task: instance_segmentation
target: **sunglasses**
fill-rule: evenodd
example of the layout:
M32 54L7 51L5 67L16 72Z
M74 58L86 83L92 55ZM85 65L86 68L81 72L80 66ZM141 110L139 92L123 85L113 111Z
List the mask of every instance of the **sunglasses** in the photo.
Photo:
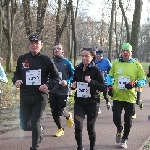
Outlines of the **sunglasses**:
M63 48L58 47L54 47L53 50L61 50Z

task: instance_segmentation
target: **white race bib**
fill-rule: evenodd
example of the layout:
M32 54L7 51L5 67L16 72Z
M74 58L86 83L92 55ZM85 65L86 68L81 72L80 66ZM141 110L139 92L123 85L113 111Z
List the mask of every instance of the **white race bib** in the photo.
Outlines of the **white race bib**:
M130 82L130 77L124 76L119 76L118 79L118 89L125 89L125 84Z
M62 82L62 72L58 72L60 80L59 83L60 85Z
M84 98L91 97L90 91L90 87L88 87L88 83L81 82L77 82L77 97L83 97Z
M28 70L26 73L26 85L41 85L41 69L37 70Z

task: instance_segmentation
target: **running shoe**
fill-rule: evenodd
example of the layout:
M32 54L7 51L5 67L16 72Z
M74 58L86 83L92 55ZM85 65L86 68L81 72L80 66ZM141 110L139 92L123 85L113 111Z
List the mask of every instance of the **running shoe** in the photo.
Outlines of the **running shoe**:
M120 142L122 136L122 132L118 131L117 131L116 135L116 139L115 137L117 143L121 143Z
M125 148L123 149L127 148L127 139L122 139L120 144L120 148Z
M62 127L61 129L57 129L59 130L54 134L54 137L59 137L63 135L64 135L64 129Z
M73 117L72 119L72 114L73 113L69 112L69 118L66 118L67 124L67 125L70 129L74 124Z

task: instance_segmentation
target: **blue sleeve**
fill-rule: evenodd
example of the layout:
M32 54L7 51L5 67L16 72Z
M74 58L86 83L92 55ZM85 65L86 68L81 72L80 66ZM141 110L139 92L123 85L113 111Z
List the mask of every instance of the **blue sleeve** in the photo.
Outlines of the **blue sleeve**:
M111 69L112 65L110 61L108 60L109 71Z
M146 79L140 79L137 83L137 87L141 87L145 85L146 85Z
M4 71L3 67L0 65L0 81L2 82L6 82L7 84L8 80Z
M113 77L108 74L107 75L107 85L111 85L112 86L113 85L114 77Z
M69 76L67 80L66 80L68 84L71 84L73 81L74 71L74 67L72 63L68 60L67 62L68 66Z

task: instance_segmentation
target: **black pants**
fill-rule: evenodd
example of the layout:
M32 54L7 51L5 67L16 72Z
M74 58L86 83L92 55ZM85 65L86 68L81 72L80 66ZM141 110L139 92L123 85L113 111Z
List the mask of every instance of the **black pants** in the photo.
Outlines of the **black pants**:
M59 130L60 129L62 128L61 123L60 115L61 116L62 116L64 112L64 110L66 106L66 104L68 97L67 95L59 95L50 93L50 106L52 114L54 121L56 124Z
M32 131L32 147L34 148L39 146L39 142L41 133L40 126L40 120L43 114L43 112L45 109L47 97L47 94L44 93L43 95L22 95L20 98L20 125L22 130L27 131Z
M90 150L94 150L95 146L96 134L95 129L95 125L96 119L98 115L98 112L99 104L96 104L96 103L92 105L84 106L83 106L79 104L75 103L74 106L74 115L75 131L75 138L77 142L78 148L82 148L82 136L83 122L85 118L85 115L87 115L87 129L89 137L90 143Z
M132 126L132 117L133 107L133 103L130 103L121 101L113 100L113 109L112 107L113 113L113 121L116 126L118 131L122 131L123 127L121 121L121 116L123 108L125 112L124 115L124 133L122 138L124 139L128 139L129 134L131 126Z

